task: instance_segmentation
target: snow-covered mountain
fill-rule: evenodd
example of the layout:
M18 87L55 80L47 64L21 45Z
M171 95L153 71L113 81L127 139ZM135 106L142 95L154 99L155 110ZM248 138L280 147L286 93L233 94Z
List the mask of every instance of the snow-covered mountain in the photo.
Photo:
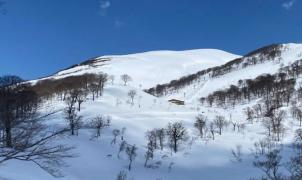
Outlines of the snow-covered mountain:
M120 75L127 74L131 76L133 80L130 85L137 87L142 86L142 88L149 88L159 84L166 83L174 79L180 78L185 75L191 74L204 69L216 66L221 65L240 56L225 52L220 50L210 49L202 49L198 50L178 51L155 51L135 54L123 55L119 55L101 56L73 66L72 67L54 74L51 78L61 78L69 76L80 75L86 73L99 73L101 72L116 76L116 81L119 81Z
M263 74L275 74L279 72L288 72L293 67L300 67L302 56L302 44L279 44L261 48L244 56L234 55L223 51L210 49L185 51L158 51L119 56L102 56L73 66L46 78L32 81L33 85L46 79L54 81L72 76L78 76L87 73L105 73L116 76L114 83L109 82L105 85L103 95L94 101L90 93L86 98L79 113L83 118L85 124L98 115L108 115L112 117L112 124L102 132L102 136L97 140L91 140L92 130L83 128L79 132L79 136L67 136L69 138L58 140L63 143L76 146L74 153L78 156L66 161L67 166L60 168L66 180L95 180L99 179L110 180L116 179L118 172L123 171L127 173L127 179L142 180L152 180L217 179L241 180L262 176L262 171L253 167L253 150L254 144L266 136L266 128L258 118L253 122L248 121L245 112L246 108L261 102L261 98L243 101L232 106L222 107L200 103L199 98L207 96L215 91L227 89L231 85L238 85L238 80L254 79ZM186 142L180 145L179 153L172 153L167 144L163 150L157 149L154 153L154 157L148 162L149 168L144 167L147 144L145 133L155 128L166 128L168 123L182 122L187 130L189 137ZM13 180L26 179L32 180L49 179L56 179L31 162L21 162L14 160L0 167L0 178ZM128 160L126 153L121 153L121 158L117 157L121 141L119 136L116 144L110 144L113 138L112 129L120 129L127 128L124 137L128 144L135 144L138 148L131 172L127 170ZM66 126L65 116L62 110L66 107L66 103L56 94L51 98L46 99L43 111L59 111L50 118L49 125ZM288 112L283 127L285 131L284 136L279 144L284 144L283 154L290 152L288 144L293 141L294 131L299 128L299 124L290 113L291 104L280 108ZM205 133L204 137L200 139L199 133L194 127L195 118L199 113L207 117ZM217 116L224 116L229 125L225 127L220 136L217 128L212 131L216 136L212 136L210 126ZM241 162L234 162L231 150L241 146ZM125 87L120 80L121 74L129 74L133 80ZM168 102L171 98L185 101L185 105L178 105ZM135 90L137 93L132 104L128 94L129 90ZM300 81L300 75L295 76L297 88ZM298 99L294 93L292 100ZM302 104L297 101L298 107Z

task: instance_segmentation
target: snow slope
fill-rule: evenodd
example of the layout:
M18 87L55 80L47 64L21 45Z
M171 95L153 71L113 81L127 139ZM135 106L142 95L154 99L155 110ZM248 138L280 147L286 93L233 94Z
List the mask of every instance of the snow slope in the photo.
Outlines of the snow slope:
M211 121L217 114L236 113L238 120L243 119L239 109L234 109L227 112L221 109L202 107L198 109L188 106L178 106L167 102L163 99L157 99L154 103L154 97L143 92L139 92L134 105L128 103L127 92L134 87L118 85L108 85L105 89L104 96L100 99L94 102L90 100L84 102L81 114L84 118L84 122L89 122L90 119L100 114L109 115L112 117L112 125L102 133L102 137L97 140L90 140L93 131L82 129L77 137L69 137L66 139L62 139L62 143L68 144L76 147L74 152L78 157L67 160L67 167L63 167L62 170L64 177L59 179L66 180L114 180L119 171L126 170L129 179L140 180L153 180L157 179L174 180L193 179L191 180L206 179L219 179L223 176L227 179L238 180L250 178L256 173L249 163L249 147L252 147L253 141L259 131L261 132L257 126L257 131L251 126L248 127L249 134L233 132L227 129L222 137L217 136L215 141L195 139L191 146L188 142L182 146L177 154L171 154L168 148L162 151L156 151L154 159L149 162L154 165L159 162L158 168L152 169L148 169L144 168L144 155L146 148L145 132L154 128L163 128L170 122L175 122L179 121L183 122L190 132L190 136L197 136L197 132L192 128L195 115L199 113L205 112ZM17 180L25 179L30 180L53 180L55 179L42 170L33 163L28 163L13 161L0 168L0 179ZM120 159L117 158L119 139L116 145L110 145L112 138L111 131L116 128L120 129L124 127L127 128L125 136L126 141L130 144L135 144L138 148L138 155L133 164L133 170L129 172L127 170L128 161L126 156L123 152ZM240 164L230 162L230 151L236 144L240 144L244 146L244 153L247 154L247 160ZM65 104L58 100L53 100L47 105L49 109L59 110L65 107ZM63 114L60 113L55 115L50 123L63 126L66 125ZM116 98L119 98L120 104L116 105ZM234 173L239 171L243 172L238 174ZM168 168L173 163L171 170ZM219 174L214 172L220 170ZM241 168L244 163L244 169Z
M104 95L93 102L90 97L84 102L80 114L86 123L99 114L112 116L112 126L104 130L100 139L96 140L90 140L92 132L86 129L80 130L78 137L68 137L60 142L76 146L74 152L78 157L66 161L68 166L61 168L64 176L61 180L114 180L119 171L124 170L128 173L128 179L141 180L181 180L188 179L192 180L211 179L241 180L260 176L262 172L252 167L252 160L251 149L254 143L265 136L265 131L260 122L247 123L245 131L233 131L231 126L223 130L222 136L217 134L214 141L210 136L203 139L196 138L198 133L193 126L196 114L205 114L208 118L208 123L214 120L216 115L224 115L227 119L240 123L246 122L243 112L244 108L251 106L255 103L239 105L234 108L221 109L213 107L201 106L196 103L188 103L184 106L179 106L167 102L167 98L179 98L191 102L218 89L226 88L231 84L236 84L239 79L252 78L264 73L276 73L282 62L286 65L302 57L302 45L294 44L288 44L286 49L282 54L282 59L279 63L267 62L228 73L214 79L204 78L198 83L186 87L178 92L167 97L158 98L144 92L138 85L142 84L143 88L151 87L159 83L164 83L187 74L193 73L205 68L220 65L238 56L229 54L218 50L200 50L177 52L168 51L152 52L121 56L110 56L100 57L98 61L92 65L82 65L60 72L48 78L59 78L86 73L98 73L103 72L117 76L126 73L133 77L133 82L124 87L117 78L114 84L108 83L105 87ZM144 168L144 154L146 150L145 132L154 128L165 128L169 122L177 122L182 121L191 136L188 142L182 145L179 152L171 155L170 149L166 148L162 151L156 150L154 159L149 162L157 168ZM34 180L38 179L51 180L55 179L32 163L13 161L0 167L0 179L11 180ZM126 126L125 140L130 144L135 144L138 148L138 155L133 163L133 170L127 171L128 160L126 155L122 152L121 159L117 158L118 145L121 141L114 145L110 144L113 137L111 133L113 129L121 129ZM294 130L298 128L298 122L288 115L286 125L286 136L282 143L287 144L291 142ZM46 105L48 110L62 110L66 105L58 99L51 99ZM238 145L242 145L242 162L232 162L231 150ZM58 113L51 119L50 125L67 126L63 113ZM129 103L128 91L134 89L138 92L133 105ZM110 61L101 61L110 57Z
M91 140L92 130L83 129L79 131L79 136L69 137L61 140L62 143L71 145L77 148L72 152L78 156L66 161L68 166L60 168L64 176L60 180L115 180L118 173L122 170L127 171L128 179L141 180L154 180L158 179L171 180L181 180L188 179L192 180L207 179L220 180L218 179L235 180L248 179L252 177L258 177L261 172L252 166L252 157L250 149L257 140L264 137L265 130L260 123L247 124L244 132L233 131L231 126L225 129L220 137L217 133L214 141L210 136L204 139L197 138L199 133L193 128L194 119L197 114L203 113L207 115L209 121L213 121L216 115L224 115L229 119L228 115L233 114L232 120L239 122L245 122L245 116L241 110L250 104L235 107L237 108L223 109L206 107L178 106L167 102L162 98L156 98L136 88L139 93L135 100L134 106L129 103L129 98L126 93L135 87L108 84L105 88L104 96L94 102L89 98L83 105L80 113L83 117L86 124L90 119L100 114L112 116L112 124L110 128L104 130L100 139L96 140ZM146 144L145 133L154 128L163 128L170 122L177 122L182 121L188 130L190 136L195 138L182 145L179 152L171 155L170 149L166 148L162 151L158 150L155 153L155 158L148 163L158 167L153 168L144 168L144 156L146 149ZM15 161L7 162L1 169L0 174L0 179L11 180L36 180L40 179L47 180L56 180L34 164ZM125 135L125 140L130 144L135 144L138 148L137 156L133 163L133 168L130 172L127 170L128 160L126 154L121 152L121 159L117 159L118 148L121 141L119 137L116 145L111 145L111 141L113 137L111 133L113 129L122 129L123 127L127 128ZM232 162L231 149L235 148L237 144L242 146L243 161L239 163ZM58 126L67 126L63 114L59 113L54 115L49 123ZM64 108L65 104L61 100L54 99L48 102L47 109L59 110ZM298 126L298 121L290 120L290 126L287 126L289 132L293 132ZM282 141L285 143L290 142L290 136ZM117 97L120 103L116 104Z
M127 74L131 76L133 80L130 85L137 87L149 88L158 84L166 83L174 79L176 79L185 75L191 74L203 69L216 66L221 65L240 56L225 52L220 50L210 49L202 49L198 50L178 51L156 51L134 54L115 56L103 56L96 58L94 63L86 65L81 65L65 70L58 72L50 78L60 78L73 75L80 75L86 73L98 73L102 72L115 76L116 82L120 82L120 75Z
M236 70L230 72L218 77L213 78L209 78L207 74L194 83L180 90L176 93L170 94L165 98L170 99L175 98L177 99L186 100L187 103L191 103L195 102L196 103L200 97L205 97L213 92L217 90L222 90L226 88L230 87L230 85L237 85L239 80L249 79L253 79L260 75L267 73L272 74L277 73L281 66L286 66L291 64L297 60L302 59L302 44L296 44L290 43L292 44L284 44L283 50L281 54L281 59L278 61L267 61L263 63L258 64L246 67L247 68L240 68L240 67ZM257 55L254 56L257 57Z

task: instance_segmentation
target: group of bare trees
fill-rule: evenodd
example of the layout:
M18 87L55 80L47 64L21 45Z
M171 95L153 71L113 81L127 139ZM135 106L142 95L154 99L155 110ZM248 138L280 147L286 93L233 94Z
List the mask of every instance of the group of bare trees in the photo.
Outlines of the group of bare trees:
M177 153L182 145L187 143L189 139L188 131L185 127L182 122L176 122L172 123L169 123L166 128L157 128L146 132L146 136L147 142L145 156L145 162L144 167L154 167L148 163L154 158L154 154L156 150L162 150L166 147L170 149L172 154L172 152ZM208 122L208 118L204 115L200 114L196 116L196 119L194 125L199 134L200 138L204 138L208 137L208 133L210 133L214 141L215 137L215 133L222 135L222 130L227 127L229 123L224 116L218 115L210 122ZM238 129L241 128L240 123L236 123L238 124ZM187 144L191 146L190 142ZM191 139L194 141L194 138Z
M295 133L295 137L293 143L287 147L282 147L279 143L275 143L275 142L268 138L261 140L255 144L254 151L254 159L253 163L254 167L260 169L263 173L261 179L283 180L284 179L298 180L302 178L302 160L301 162L302 156L302 130L298 129ZM289 157L282 157L282 151L287 151L291 152Z
M198 131L201 138L204 138L208 132L209 133L210 133L212 137L213 141L215 138L215 133L217 133L222 136L222 132L224 128L228 126L230 122L226 120L226 118L225 117L221 115L217 115L211 122L208 122L208 118L204 115L200 114L196 116L196 120L195 121L194 126L197 130Z
M239 103L248 102L254 99L258 98L262 98L265 100L274 100L278 106L289 105L290 100L293 96L295 91L295 87L296 79L292 78L285 73L278 73L274 75L267 74L265 75L261 75L254 79L238 80L238 86L232 85L225 90L219 90L214 92L208 96L200 99L201 103L207 102L209 106L216 104L217 106L222 107L234 106Z
M155 150L159 149L162 150L164 149L166 142L166 129L162 128L158 128L160 129L154 129L150 131L146 132L146 138L148 142L147 143L147 150L145 154L145 162L144 166L147 167L148 165L148 161L154 158L154 154Z
M78 131L84 124L80 115L81 107L82 103L86 101L89 93L91 93L94 100L103 94L103 89L108 78L107 74L86 74L79 76L72 76L56 80L49 79L40 81L33 85L29 85L22 82L22 79L17 76L6 76L0 77L0 164L13 159L25 161L31 161L55 176L59 176L60 174L57 168L62 165L65 158L69 158L74 156L69 152L74 148L58 143L54 143L56 139L63 136L69 131L71 135L78 135ZM44 123L56 112L50 112L46 114L41 114L40 111L44 101L54 97L58 97L67 104L64 112L65 118L68 124L68 128L55 128L50 130ZM110 116L97 116L86 126L94 130L93 137L97 138L101 136L101 131L110 125ZM136 156L136 145L132 146L126 145L124 150L129 157L129 169L131 169L131 165ZM116 137L120 135L123 141L125 129L121 131L113 130L114 139L112 143L116 144ZM131 76L123 76L124 85L127 85L127 82L131 81ZM133 99L137 92L134 91L128 95ZM113 84L114 78L115 77L110 77Z
M128 160L129 160L128 169L130 172L132 168L132 164L135 159L137 156L137 151L138 149L136 145L135 144L133 145L127 143L127 141L123 140L122 140L119 146L118 152L117 156L119 160L121 156L122 151L123 152L126 154Z
M105 116L99 115L92 119L90 126L95 132L93 133L92 140L93 138L97 138L97 139L101 137L102 130L105 128L110 126L111 121L111 117L109 116Z
M77 91L79 98L78 96L79 104L80 104L84 101L89 93L91 93L93 101L97 97L102 96L105 84L106 83L108 79L108 75L104 73L99 73L101 74L86 74L75 76L69 76L64 78L58 79L50 79L42 80L38 81L34 86L33 84L33 88L38 95L47 99L55 97L60 97L61 101L65 101L66 97L72 92L70 91Z
M250 107L245 110L245 113L247 117L247 121L251 123L256 119L256 120L261 122L263 126L266 130L267 136L274 139L275 140L280 141L285 131L284 122L287 114L286 111L282 110L280 105L276 104L274 100L267 100L262 103L257 104L250 108ZM292 113L297 116L296 113L298 113L296 108L292 108Z
M290 179L297 180L302 178L302 163L301 159L302 145L302 130L298 129L295 133L295 138L293 143L288 146L280 145L282 139L286 131L285 125L285 119L288 118L286 111L282 109L282 105L278 103L275 99L266 99L268 100L263 100L259 103L245 110L245 113L249 122L253 122L254 119L261 123L266 131L266 138L255 143L253 151L255 158L253 162L254 167L260 169L263 173L260 179L273 179L271 180ZM301 126L301 122L302 114L299 106L293 101L290 111L293 119L297 120L299 123L300 128ZM286 157L282 157L283 151L291 151L291 157L284 163Z
M71 135L78 135L78 131L83 125L82 116L78 115L78 113L75 106L77 100L77 96L74 96L72 92L66 99L66 103L67 107L65 109L65 118L67 121L69 125L69 130L70 128ZM90 124L86 125L86 126L94 131L91 139L97 138L98 139L101 135L101 131L105 128L110 126L111 121L111 117L110 116L106 116L100 115L95 117L91 120Z
M50 127L45 126L47 119L50 118L53 112L45 114L39 113L41 106L41 100L35 91L28 85L21 82L21 78L14 76L5 76L0 78L0 164L13 159L33 162L48 172L55 176L59 176L60 174L57 167L63 164L64 159L73 156L69 151L73 148L62 144L55 143L55 140L66 132L66 128L49 130Z
M145 153L145 162L144 166L149 168L148 162L152 159L154 158L154 152L157 150L162 150L166 147L170 148L171 152L177 153L179 150L179 146L184 143L188 140L188 134L187 130L181 122L176 122L172 123L169 123L166 128L159 128L148 131L146 133L147 144L146 149L147 149Z
M93 74L86 73L86 74L75 76L69 76L64 78L56 79L47 79L38 81L37 83L32 85L32 89L36 92L38 96L42 98L47 100L51 99L55 97L63 101L66 101L66 99L71 97L74 98L77 103L77 108L80 112L82 103L88 99L88 95L90 95L93 101L103 95L105 85L109 80L113 84L115 79L114 75L110 75L110 76L105 73ZM123 74L120 78L125 86L133 79L127 74ZM136 90L129 90L128 95L130 98L133 105L134 99L137 94Z
M302 74L302 59L296 61L288 66L284 66L280 68L278 73L274 74L269 74L261 75L254 79L239 80L237 85L231 85L228 89L224 90L220 90L216 91L208 96L200 98L200 101L203 105L206 101L211 107L214 103L218 106L226 106L235 105L246 101L250 102L252 100L257 98L261 98L265 100L275 101L275 105L282 106L284 105L288 106L291 99L296 99L300 101L302 98L302 87L295 89L296 80L298 76Z

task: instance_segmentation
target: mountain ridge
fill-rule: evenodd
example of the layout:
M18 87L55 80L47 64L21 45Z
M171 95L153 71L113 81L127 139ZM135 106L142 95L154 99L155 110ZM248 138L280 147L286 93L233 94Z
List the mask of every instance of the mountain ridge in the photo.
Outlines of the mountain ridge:
M168 82L172 79L196 72L200 69L211 67L222 64L228 61L241 56L235 55L221 50L211 49L199 49L195 50L175 51L154 51L141 53L113 56L115 55L109 55L97 57L72 66L40 80L43 80L52 78L56 79L68 76L79 75L86 73L98 73L102 72L111 75L115 75L117 79L121 74L129 74L134 79L133 82L138 82L134 85L137 87L141 85L149 87L158 83ZM149 78L141 78L149 76L154 76ZM133 72L134 68L137 73ZM146 85L143 84L147 81Z

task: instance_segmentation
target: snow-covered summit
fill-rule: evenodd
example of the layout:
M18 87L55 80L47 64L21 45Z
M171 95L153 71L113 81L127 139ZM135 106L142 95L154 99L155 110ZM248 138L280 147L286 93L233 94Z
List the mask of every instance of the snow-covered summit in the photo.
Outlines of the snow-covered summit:
M99 73L101 72L116 76L116 81L119 81L120 75L127 74L131 76L133 80L131 85L136 87L149 88L157 84L166 83L174 79L180 78L185 75L191 74L204 69L216 66L221 65L240 56L223 51L214 49L201 49L197 50L177 51L155 51L125 55L117 55L101 56L81 64L73 66L73 67L59 72L50 77L55 79L75 75L80 75L86 73Z

